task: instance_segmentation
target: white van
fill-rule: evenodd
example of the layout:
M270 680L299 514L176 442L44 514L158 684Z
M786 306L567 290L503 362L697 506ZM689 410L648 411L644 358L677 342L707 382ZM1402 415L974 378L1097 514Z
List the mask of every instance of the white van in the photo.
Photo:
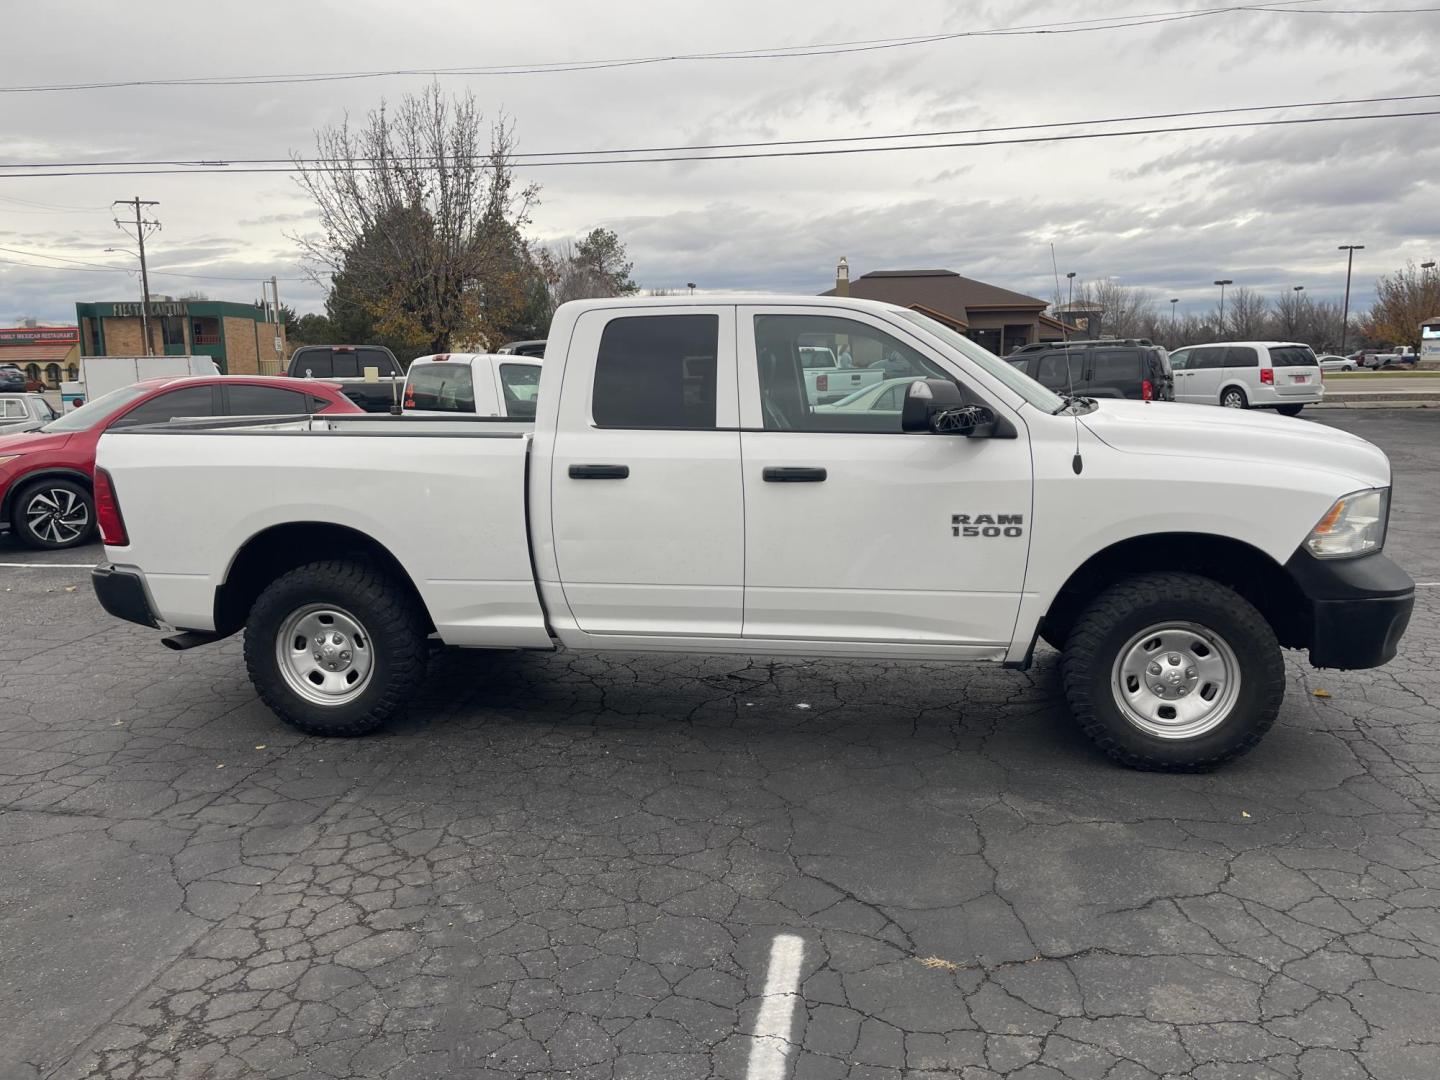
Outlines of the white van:
M1324 390L1319 363L1310 347L1298 342L1222 342L1183 348L1170 354L1177 402L1218 405L1231 408L1273 408L1287 416L1298 415L1306 404L1317 404L1323 400Z
M540 378L541 359L517 355L448 353L423 356L412 361L406 377L403 396L404 413L462 413L482 416L534 419Z

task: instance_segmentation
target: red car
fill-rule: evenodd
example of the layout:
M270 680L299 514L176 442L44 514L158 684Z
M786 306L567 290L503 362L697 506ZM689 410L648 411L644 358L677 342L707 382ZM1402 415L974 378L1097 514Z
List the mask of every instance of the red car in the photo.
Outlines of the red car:
M97 444L104 431L117 427L166 422L177 417L359 413L364 411L342 393L338 383L306 380L301 389L291 377L203 376L144 380L102 396L32 432L0 437L0 529L8 524L15 538L29 547L60 550L87 542L95 529L92 489Z

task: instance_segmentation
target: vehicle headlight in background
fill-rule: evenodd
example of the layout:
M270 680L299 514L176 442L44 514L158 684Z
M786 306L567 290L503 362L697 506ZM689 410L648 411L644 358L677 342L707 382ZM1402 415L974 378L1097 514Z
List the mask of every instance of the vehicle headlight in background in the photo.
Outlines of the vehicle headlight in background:
M1351 493L1337 500L1311 532L1304 544L1311 554L1320 558L1354 557L1383 549L1388 518L1389 488L1376 488Z

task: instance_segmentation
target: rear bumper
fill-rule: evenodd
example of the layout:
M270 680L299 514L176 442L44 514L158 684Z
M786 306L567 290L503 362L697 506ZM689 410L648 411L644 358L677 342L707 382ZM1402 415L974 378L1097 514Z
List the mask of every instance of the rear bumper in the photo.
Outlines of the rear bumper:
M151 628L159 628L158 620L151 606L144 579L137 571L102 564L92 570L92 586L103 608L112 616Z
M1379 667L1393 658L1410 619L1414 603L1414 581L1381 552L1353 559L1318 560L1301 548L1286 564L1286 569L1309 605L1310 625L1309 655L1311 664L1317 668L1360 669Z

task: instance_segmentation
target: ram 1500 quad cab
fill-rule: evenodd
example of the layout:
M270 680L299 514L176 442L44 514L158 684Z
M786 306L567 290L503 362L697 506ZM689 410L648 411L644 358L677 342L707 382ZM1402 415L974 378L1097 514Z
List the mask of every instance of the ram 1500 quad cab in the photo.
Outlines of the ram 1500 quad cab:
M1344 432L1278 416L1166 403L1060 397L949 328L911 310L852 298L586 300L562 306L551 327L534 422L484 418L341 416L181 422L107 433L100 442L95 497L108 560L93 572L98 598L113 615L172 632L166 643L184 649L243 631L246 662L259 695L282 719L311 734L360 735L383 725L423 681L430 640L483 649L655 651L1029 664L1039 637L1060 650L1064 691L1079 725L1112 758L1137 768L1188 769L1212 766L1253 748L1275 719L1286 684L1281 648L1305 649L1315 667L1373 668L1393 658L1413 605L1413 582L1383 554L1392 472L1379 449ZM916 374L896 408L818 411L802 353L819 342L860 355L900 356Z

